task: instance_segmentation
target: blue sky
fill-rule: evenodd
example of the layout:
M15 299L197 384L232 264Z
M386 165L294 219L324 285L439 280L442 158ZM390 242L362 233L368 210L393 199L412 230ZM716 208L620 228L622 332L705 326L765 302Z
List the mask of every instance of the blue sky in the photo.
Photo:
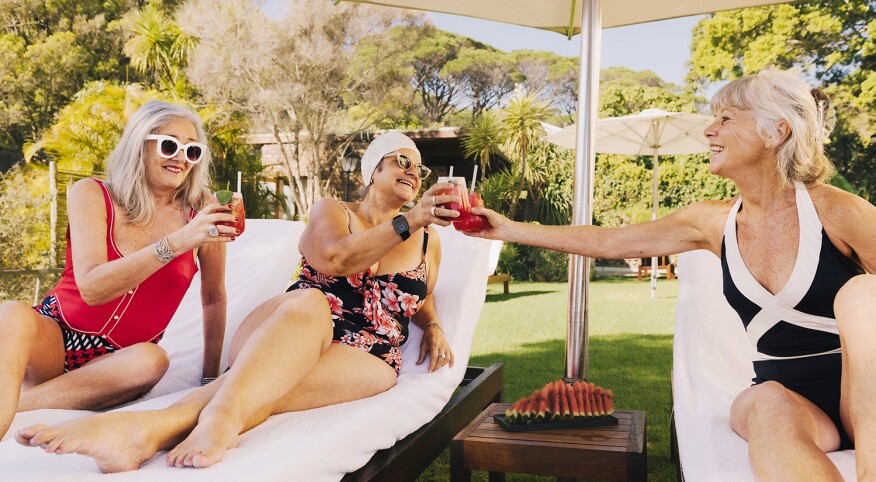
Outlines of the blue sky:
M651 70L667 81L682 85L687 68L685 64L690 58L690 44L692 27L704 16L694 16L651 23L603 30L601 60L601 67L625 66L635 70ZM426 14L439 28L472 38L506 51L521 49L546 50L567 56L579 56L579 37L574 37L570 42L565 36L547 31L452 15L430 13ZM266 0L264 8L269 16L278 16L285 2L281 0Z

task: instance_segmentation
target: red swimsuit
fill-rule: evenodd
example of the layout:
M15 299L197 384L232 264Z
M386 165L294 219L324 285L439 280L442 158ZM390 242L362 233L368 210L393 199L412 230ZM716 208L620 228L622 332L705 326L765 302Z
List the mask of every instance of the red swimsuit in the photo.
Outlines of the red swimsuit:
M191 250L179 255L145 280L118 298L98 306L89 306L83 301L75 280L69 231L68 226L65 268L60 281L34 309L40 313L51 317L59 323L64 336L66 356L65 371L74 369L101 355L141 342L158 342L174 314L198 269ZM107 235L106 240L107 260L112 261L123 257L116 246L113 237L115 211L107 188L101 181L94 179L102 188L106 205L107 217Z

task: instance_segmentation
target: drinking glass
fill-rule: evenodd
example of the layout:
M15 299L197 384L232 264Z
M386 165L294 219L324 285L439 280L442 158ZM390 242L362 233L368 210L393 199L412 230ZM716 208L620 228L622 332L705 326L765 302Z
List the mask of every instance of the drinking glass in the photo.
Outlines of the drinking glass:
M485 217L480 215L473 215L470 211L471 207L483 207L484 205L481 195L477 192L468 193L466 187L466 181L464 177L439 177L438 182L450 182L454 184L454 189L440 192L439 195L454 194L459 196L461 202L453 202L447 203L442 206L446 209L456 210L460 213L458 217L452 219L452 223L455 229L462 231L480 231L489 227Z
M230 204L232 207L232 214L237 218L237 222L220 222L216 224L235 227L238 231L238 233L230 236L238 236L244 233L245 227L245 214L244 203L242 195L240 192L234 192ZM219 202L214 193L214 202Z

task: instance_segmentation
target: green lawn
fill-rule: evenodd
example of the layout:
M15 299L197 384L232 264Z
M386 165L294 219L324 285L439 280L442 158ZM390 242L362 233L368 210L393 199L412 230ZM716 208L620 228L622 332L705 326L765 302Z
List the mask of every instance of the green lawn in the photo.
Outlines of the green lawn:
M615 391L615 408L643 410L647 413L648 474L651 481L675 481L675 469L670 460L669 414L670 410L670 379L673 325L678 282L659 280L657 300L650 300L648 283L627 279L605 279L590 284L590 381ZM501 361L505 366L505 402L512 402L551 381L561 378L564 372L564 354L566 330L567 283L534 283L512 282L510 295L501 294L501 285L491 285L473 343L470 365L485 366ZM420 476L419 482L449 480L449 449ZM508 474L507 481L545 481L553 478ZM475 472L473 480L487 481L486 472Z

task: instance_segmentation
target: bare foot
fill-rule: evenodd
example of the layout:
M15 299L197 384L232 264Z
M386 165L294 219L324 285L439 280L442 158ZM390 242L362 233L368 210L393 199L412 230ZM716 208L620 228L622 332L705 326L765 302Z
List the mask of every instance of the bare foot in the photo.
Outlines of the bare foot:
M214 414L207 416L203 414L197 425L187 437L166 455L167 466L204 468L212 465L222 460L226 451L239 445L239 435L243 428L243 423L235 423L233 417Z
M21 445L42 447L46 452L58 454L76 453L93 458L102 472L109 473L136 470L158 452L157 443L150 439L148 428L153 422L152 412L123 412L101 414L52 426L42 425L34 425L21 430L14 436Z

